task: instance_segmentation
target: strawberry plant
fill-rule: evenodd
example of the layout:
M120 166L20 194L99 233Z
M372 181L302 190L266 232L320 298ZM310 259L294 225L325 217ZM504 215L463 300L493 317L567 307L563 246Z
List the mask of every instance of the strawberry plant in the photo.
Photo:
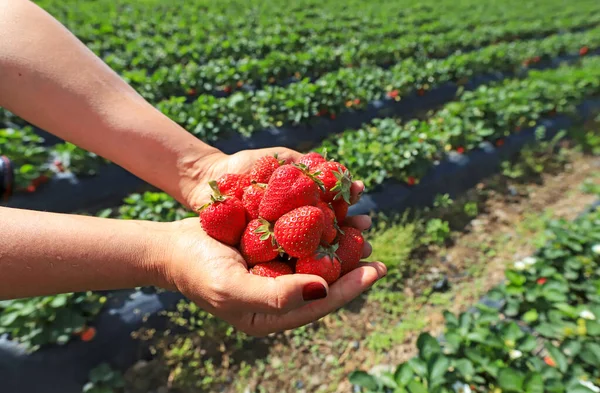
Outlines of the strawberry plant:
M66 344L74 335L83 330L87 323L93 320L102 307L106 299L102 295L89 293L72 293L26 299L8 300L0 301L0 335L7 334L12 339L24 344L30 351L34 351L47 344Z
M573 222L555 221L549 224L550 241L533 256L516 262L506 272L506 283L491 292L487 297L501 305L499 309L479 303L474 311L457 315L445 312L446 328L439 340L424 332L417 341L418 356L400 365L392 372L383 372L372 375L359 370L351 374L349 380L364 391L375 392L399 391L406 392L484 392L493 391L514 392L596 392L600 383L600 299L598 295L600 286L600 210L596 210Z
M146 192L142 194L132 194L125 198L123 202L124 204L118 208L110 209L105 209L97 214L102 217L117 217L121 219L150 220L149 221L169 222L195 216L192 212L184 207L171 197L164 193L154 192Z

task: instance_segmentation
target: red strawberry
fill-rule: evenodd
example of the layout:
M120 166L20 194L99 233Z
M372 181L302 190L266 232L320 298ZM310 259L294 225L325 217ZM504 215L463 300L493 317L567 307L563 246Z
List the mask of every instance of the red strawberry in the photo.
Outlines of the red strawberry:
M200 208L200 221L203 228L209 236L223 243L233 246L239 243L242 234L246 226L246 211L241 201L234 197L226 196L222 195L215 181L208 182L215 193L211 198L211 202Z
M234 196L241 200L245 189L247 187L250 185L250 179L248 175L234 174L226 174L217 179L217 184L221 193L224 195Z
M250 219L255 219L259 217L259 207L262 200L265 192L266 184L257 183L251 185L245 189L244 194L242 198L242 202L247 211L248 215Z
M344 223L345 220L348 212L349 206L348 202L347 204L343 199L337 199L332 202L331 205L334 210L336 218L337 223L340 224Z
M322 181L325 189L325 191L321 191L321 198L323 201L328 203L341 198L342 199L349 203L350 199L350 188L352 183L351 176L346 167L334 161L327 161L317 166L316 169L315 176Z
M302 156L298 162L298 164L302 164L304 165L309 169L314 169L320 164L326 162L326 159L320 154L316 152L311 152Z
M284 214L296 208L303 206L315 206L319 199L319 181L307 172L293 165L283 165L275 170L269 181L265 194L259 208L259 216L271 222L275 221Z
M324 243L326 245L330 245L334 241L337 236L337 225L335 217L335 213L330 205L324 202L319 201L316 206L318 208L323 212L324 218L324 228L323 233L321 237L321 243Z
M586 55L589 51L589 48L587 46L583 46L581 49L580 47L579 54L582 56Z
M278 160L276 156L265 156L258 159L255 163L250 173L250 180L257 183L268 183L269 180L274 171L284 163L282 161Z
M255 219L249 222L241 238L240 246L240 250L249 267L257 263L271 261L278 256L278 248L275 244L271 229L270 223L262 219Z
M330 285L339 278L341 271L341 265L339 261L332 252L332 249L320 249L319 251L311 256L303 258L297 260L295 270L296 274L311 274L320 276Z
M345 226L340 229L342 233L340 236L337 249L336 254L342 264L341 275L343 275L356 268L361 260L364 243L364 239L360 230L353 227Z
M257 264L249 270L251 273L257 275L265 277L270 277L274 278L282 275L293 274L293 272L290 266L283 262L277 261L270 261Z
M308 256L313 254L318 247L324 230L324 214L319 208L312 206L302 206L291 211L281 216L275 224L274 229L275 239L284 252L293 257L299 258Z

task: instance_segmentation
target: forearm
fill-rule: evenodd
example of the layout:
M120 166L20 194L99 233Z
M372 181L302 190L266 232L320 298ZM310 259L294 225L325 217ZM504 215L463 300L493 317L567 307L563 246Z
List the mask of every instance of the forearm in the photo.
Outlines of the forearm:
M136 221L118 220L0 208L0 299L27 297L77 291L118 289L149 285L160 285L161 266L168 256L168 247L162 246L168 243L169 234L164 228L171 224Z
M7 0L0 3L0 105L44 129L83 148L94 152L114 162L184 202L194 179L200 179L206 166L201 163L206 157L219 152L184 130L149 104L73 35L43 10L26 0Z

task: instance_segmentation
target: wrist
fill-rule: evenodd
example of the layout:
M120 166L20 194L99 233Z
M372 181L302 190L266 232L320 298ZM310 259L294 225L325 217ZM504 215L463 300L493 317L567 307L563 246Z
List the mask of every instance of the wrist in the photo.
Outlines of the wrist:
M143 221L139 221L143 240L143 253L142 260L139 266L140 273L143 277L144 285L153 286L171 290L177 289L173 285L169 274L173 251L174 230L173 229L174 223L160 223Z

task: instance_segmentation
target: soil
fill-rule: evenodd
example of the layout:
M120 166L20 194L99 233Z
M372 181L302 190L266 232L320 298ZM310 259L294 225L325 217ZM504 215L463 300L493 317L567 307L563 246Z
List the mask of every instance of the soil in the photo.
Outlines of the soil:
M371 301L368 293L341 310L307 327L260 339L247 339L241 347L223 343L214 359L213 368L207 369L201 362L197 365L186 365L205 369L190 378L212 378L201 386L180 388L173 382L177 377L176 366L167 367L159 349L156 359L138 363L126 375L128 391L135 393L200 392L205 391L232 392L353 392L346 375L357 369L376 371L391 367L416 355L415 342L419 332L426 331L438 336L443 326L442 312L447 309L455 313L464 311L503 280L507 264L531 254L543 239L543 217L573 219L595 200L595 196L583 192L580 187L583 181L600 172L600 158L574 155L564 172L544 175L528 184L511 183L499 176L479 185L466 198L476 198L479 203L479 213L476 218L467 222L447 247L433 247L419 252L418 259L422 262L397 287L398 293L390 293L389 301ZM165 337L157 348L174 343L173 337ZM442 292L431 291L433 286L443 280ZM379 350L369 345L380 334ZM600 183L600 177L596 176L593 181Z

